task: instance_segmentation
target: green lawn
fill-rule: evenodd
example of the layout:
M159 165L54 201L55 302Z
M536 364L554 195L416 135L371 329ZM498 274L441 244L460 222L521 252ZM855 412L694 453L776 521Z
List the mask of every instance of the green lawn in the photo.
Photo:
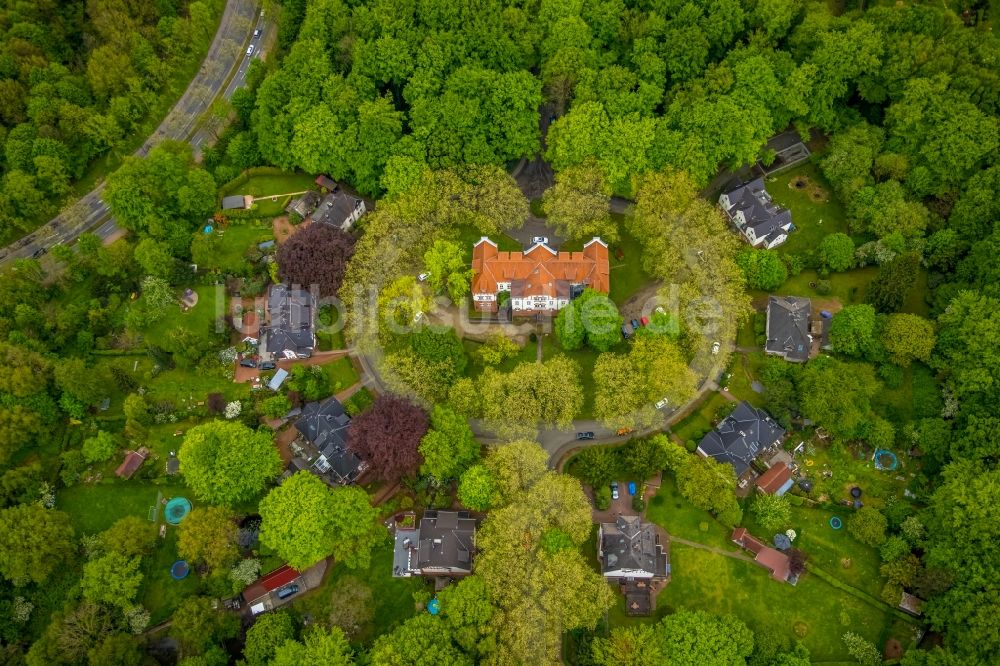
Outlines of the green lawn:
M322 366L329 378L331 388L334 393L352 386L360 380L359 376L353 366L349 357L342 357L333 362L327 363Z
M825 235L839 232L848 233L847 217L844 208L834 194L831 187L814 163L806 163L767 179L766 184L767 191L775 202L789 209L796 229L777 250L784 254L803 254L814 250ZM809 195L809 188L800 190L789 187L790 180L798 176L804 176L827 192L826 202L814 202Z
M239 224L231 224L223 231L214 232L218 236L218 240L212 264L208 266L199 266L199 269L217 269L224 273L233 273L239 271L243 268L247 251L259 243L273 239L273 234L270 224L257 220L248 220Z
M764 358L763 352L755 352L753 353L735 353L731 358L727 386L729 393L740 400L745 400L758 407L763 407L765 402L764 395L753 391L751 384L755 378L760 382L760 369L763 364Z
M876 275L878 269L874 267L866 267L852 270L847 272L830 274L829 279L831 290L828 295L820 295L812 285L817 284L820 279L815 270L804 270L798 275L789 278L776 292L782 295L800 296L816 299L834 299L846 306L865 302L868 286ZM756 299L765 299L769 292L759 291L750 291L751 295Z
M692 412L675 425L670 430L684 441L693 440L697 442L710 430L714 427L714 423L734 405L720 394L713 392Z
M142 332L147 343L162 347L169 347L168 338L174 329L183 327L200 336L209 332L218 318L226 315L226 297L224 285L200 285L193 288L198 295L198 303L187 312L182 311L179 303L168 307L165 316L150 325ZM177 292L178 298L184 292L183 288L178 288Z
M93 534L105 530L120 518L130 515L146 518L150 507L156 503L157 493L161 492L165 498L177 495L184 495L193 500L189 492L180 481L168 484L156 484L135 480L123 481L113 477L94 484L80 484L60 490L57 495L57 508L69 514L77 534ZM158 514L162 520L162 510ZM155 464L164 464L162 460Z
M626 216L612 213L611 217L617 224L620 240L609 245L610 290L608 295L619 307L643 287L653 281L642 267L641 260L642 249L638 241L626 231L624 221ZM558 248L562 251L581 251L584 243L591 239L591 238L568 241ZM616 252L620 248L622 255L621 261L616 256Z
M170 574L170 567L178 559L177 548L178 529L168 526L165 538L158 540L156 548L151 556L144 558L143 565L144 578L139 593L139 598L143 606L150 611L150 624L155 625L169 618L183 599L197 593L202 586L199 576L194 572L180 581L175 581Z
M422 591L432 592L433 588L420 577L392 578L393 543L389 539L373 553L368 569L350 569L338 563L328 572L321 587L311 591L290 605L291 612L299 616L309 613L315 623L329 624L331 591L338 580L346 576L357 577L370 587L375 608L373 621L359 633L355 641L356 646L366 643L375 637L388 633L395 627L418 612L413 594Z
M731 531L719 522L708 512L695 507L679 493L674 478L671 474L664 473L661 487L649 501L645 516L649 520L656 523L673 535L696 542L737 552L738 548L729 539Z
M286 194L314 189L315 183L315 177L308 174L296 172L286 172L268 169L266 173L255 173L249 177L247 181L230 186L221 191L220 195L225 196L236 194L251 195L255 197L263 197Z

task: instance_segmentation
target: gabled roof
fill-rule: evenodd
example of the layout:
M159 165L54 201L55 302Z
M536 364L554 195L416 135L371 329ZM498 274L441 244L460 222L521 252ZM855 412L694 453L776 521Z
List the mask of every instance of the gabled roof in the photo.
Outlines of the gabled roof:
M116 470L116 475L121 478L128 479L140 468L146 457L141 451L129 451L121 464Z
M762 178L758 178L739 185L725 193L730 203L728 211L730 215L734 215L738 211L742 211L747 225L754 229L755 236L759 238L791 223L791 216L788 210L774 203L767 192Z
M761 450L773 444L785 436L785 430L765 412L745 401L738 404L732 413L702 439L698 447L698 453L706 457L712 457L719 461L731 464L734 468L737 476L741 476L749 467Z
M248 207L245 195L231 195L223 198L222 203L222 208L225 210L240 209L244 209Z
M666 576L668 571L667 556L658 540L654 525L647 523L643 524L638 516L619 516L614 523L602 523L600 532L602 561L602 572L606 575L621 571L645 572L654 576Z
M279 568L263 576L246 588L243 593L243 597L247 602L251 602L264 596L271 592L279 589L299 578L300 573L286 564Z
M792 484L792 474L790 468L783 462L778 462L769 469L756 480L756 486L764 493L782 495Z
M353 481L361 471L362 460L347 448L350 418L344 410L342 405L336 397L332 396L321 402L312 402L305 405L295 427L324 457L340 482Z
M353 213L362 204L362 200L347 194L341 190L337 190L326 195L315 209L310 216L313 222L327 224L341 229L344 224Z
M568 294L568 287L573 284L586 284L591 288L604 293L609 292L609 259L607 245L598 238L589 241L581 252L558 252L544 243L536 243L523 252L499 252L496 244L484 236L474 245L472 265L474 273L472 288L473 294L496 294L500 283L511 283L512 296L516 285L520 295L544 295L555 296L562 288L558 285L565 284L564 292Z
M803 362L807 360L810 352L812 341L809 331L809 322L811 314L811 299L792 296L770 296L768 301L765 352L779 355L790 361Z
M282 283L271 287L268 298L269 324L261 329L266 339L266 351L275 354L280 354L287 350L298 353L310 353L315 345L313 329L314 299L310 292L300 289L291 289Z
M285 209L286 212L294 212L304 218L309 216L309 214L313 212L320 201L320 193L310 190L305 192L300 196L289 202Z

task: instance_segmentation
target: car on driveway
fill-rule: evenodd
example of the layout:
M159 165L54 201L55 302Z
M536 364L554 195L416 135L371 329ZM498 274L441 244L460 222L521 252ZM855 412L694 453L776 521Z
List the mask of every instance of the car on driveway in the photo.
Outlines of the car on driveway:
M278 599L286 599L291 596L299 592L299 586L295 584L291 584L279 589L277 592Z
M248 368L256 368L258 363L252 358L245 358L240 360L240 366Z
M636 483L634 482L629 482L628 485L628 490L630 495L632 496L636 495L637 489Z
M632 335L634 331L633 327L627 322L621 326L621 332L624 339L629 339Z
M715 341L712 345L711 350L712 355L717 355L719 352L721 348L721 344L719 341Z
M613 481L610 486L613 500L619 500L619 486L617 481Z
M640 324L639 320L635 319L632 319L630 323L631 323L632 327L636 330L640 328Z
M577 440L593 440L595 437L595 433L591 431L584 432L579 432L575 435Z
M423 272L417 275L417 277L418 281L423 282L427 280L431 275L431 273L429 272Z
M539 236L536 237L532 237L532 244L548 244L549 240L547 237Z
M262 370L272 370L276 369L276 363L272 361L265 361L260 364L259 367Z
M660 409L665 408L668 403L668 399L666 398L662 398L662 399L656 402L655 405L656 409Z
M640 322L643 326L647 326L649 323L649 318L644 316L640 318Z

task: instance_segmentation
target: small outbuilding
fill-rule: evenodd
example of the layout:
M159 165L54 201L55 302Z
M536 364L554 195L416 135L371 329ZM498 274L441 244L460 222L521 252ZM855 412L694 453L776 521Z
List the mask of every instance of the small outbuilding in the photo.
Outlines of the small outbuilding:
M279 368L274 375L268 384L268 388L274 391L278 391L283 383L289 375L288 371L282 368Z
M116 470L115 475L126 480L131 478L137 470L141 467L149 453L148 449L144 447L134 451L129 451L123 461Z
M781 496L793 487L794 483L792 479L792 474L790 468L783 462L778 462L770 468L756 480L756 486L759 491L766 494Z
M244 210L250 208L253 202L253 197L249 195L231 195L223 198L222 203L222 210Z

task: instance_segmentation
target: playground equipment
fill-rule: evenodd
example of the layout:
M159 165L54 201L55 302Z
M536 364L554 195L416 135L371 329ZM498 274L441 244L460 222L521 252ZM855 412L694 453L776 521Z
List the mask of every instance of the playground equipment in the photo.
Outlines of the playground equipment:
M170 569L171 576L176 582L183 579L190 573L190 568L187 562L183 560L179 560L174 562Z
M429 601L427 608L428 612L432 615L438 615L440 611L440 604L439 599L435 598Z
M178 525L186 516L190 511L192 507L190 501L183 497L174 497L168 501L164 510L164 517L167 522L172 525Z
M879 448L874 451L873 459L876 470L891 471L897 470L898 465L898 459L895 453L886 449Z
M842 520L836 516L832 516L829 521L830 526L835 530L841 529L843 525Z

